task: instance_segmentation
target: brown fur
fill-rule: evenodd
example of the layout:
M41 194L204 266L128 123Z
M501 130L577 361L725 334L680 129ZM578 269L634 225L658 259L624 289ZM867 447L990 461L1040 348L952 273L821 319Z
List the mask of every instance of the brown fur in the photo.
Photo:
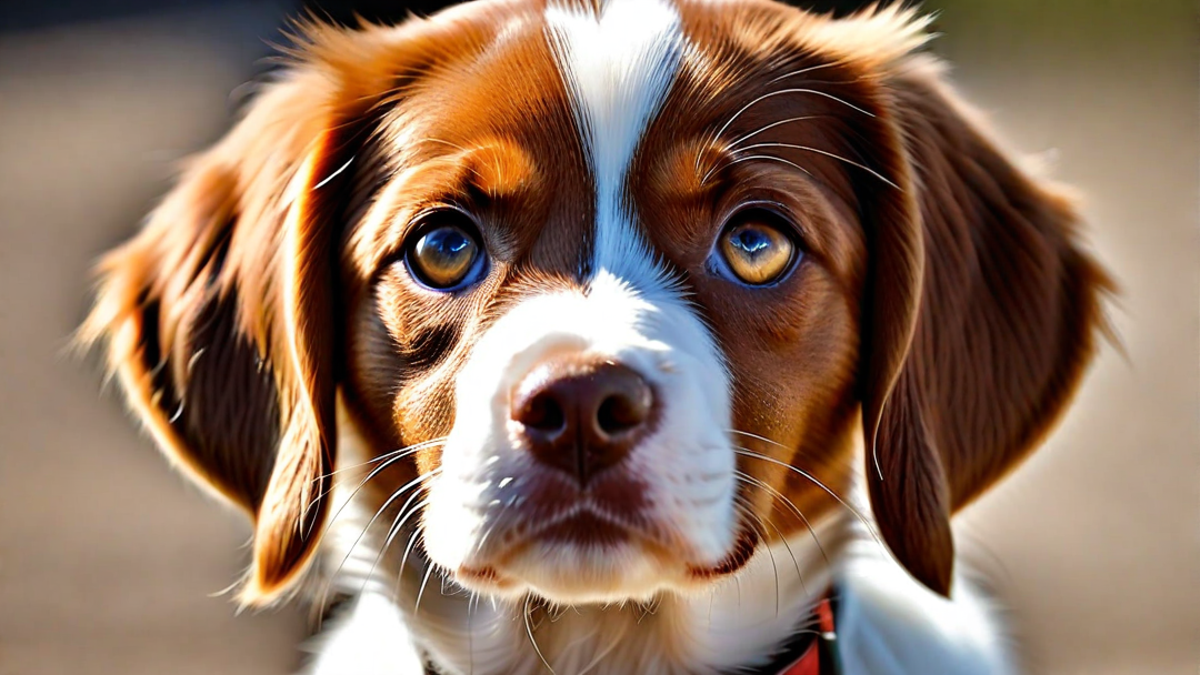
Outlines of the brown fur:
M887 245L877 249L877 272L871 286L874 300L869 318L864 409L870 460L879 464L867 468L872 504L883 535L893 552L918 579L939 592L948 593L954 556L948 518L1013 468L1032 448L1065 407L1094 348L1094 334L1102 321L1098 293L1112 287L1105 275L1075 243L1076 214L1070 202L1051 185L1038 182L1016 168L939 79L940 70L933 61L914 59L887 84L897 129L903 140L909 173L905 181L915 202L905 221L879 224L890 226ZM911 345L903 335L911 327Z
M684 31L696 46L633 163L630 192L646 234L712 328L733 372L735 427L772 440L734 439L737 445L807 471L838 492L846 490L860 411L867 439L870 497L883 537L901 562L928 587L947 594L954 560L948 517L1015 466L1062 411L1091 353L1105 276L1076 244L1074 211L1053 189L1016 169L955 100L933 65L907 53L921 43L919 20L889 9L839 23L764 1L737 6L684 3ZM241 597L252 603L278 598L306 566L325 520L324 499L336 458L334 410L338 390L375 455L445 435L453 422L453 380L476 339L509 304L527 293L579 282L590 245L590 180L559 75L535 19L497 48L491 43L512 15L541 16L538 2L467 9L393 29L312 29L288 78L269 86L229 136L194 161L139 236L104 259L96 308L82 331L85 340L108 339L109 359L135 410L170 457L256 519L253 567ZM472 213L492 261L488 277L471 293L446 297L418 289L394 263L417 215L448 204ZM712 277L704 264L725 219L747 201L768 202L796 223L806 258L788 280L753 291ZM772 495L783 495L813 519L837 504L824 490L776 465L743 456L738 467L769 487L742 496L785 537L807 525ZM374 500L439 461L431 446L367 493ZM791 116L805 118L752 138L767 159L740 162L735 140ZM789 87L814 91L764 100L713 136L748 103L769 90Z
M335 190L312 191L317 179L335 170L342 139L331 131L324 106L309 106L315 96L332 94L316 73L303 73L267 92L233 134L190 166L177 190L166 199L137 238L108 255L100 267L104 277L97 306L83 330L87 339L108 335L110 365L119 375L131 403L164 449L186 469L252 515L256 522L254 559L246 593L267 596L285 587L313 551L312 529L322 521L324 506L317 497L326 489L334 458L334 335L329 331L333 314L333 261L326 258L332 232L322 214Z

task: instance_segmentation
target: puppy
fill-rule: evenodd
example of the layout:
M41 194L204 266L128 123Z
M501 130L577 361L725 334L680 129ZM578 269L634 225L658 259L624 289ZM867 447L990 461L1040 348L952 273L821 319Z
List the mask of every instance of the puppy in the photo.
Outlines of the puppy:
M836 20L762 0L485 0L392 27L306 27L283 75L264 89L232 132L192 162L140 234L102 261L98 297L82 337L100 341L135 413L176 466L254 520L253 553L238 598L255 607L294 598L339 605L310 665L315 673L629 674L1008 673L1019 656L981 596L956 571L950 518L1025 458L1063 410L1093 352L1106 276L1077 244L1075 210L1061 191L1017 168L945 82L941 64L919 51L928 19L891 7Z

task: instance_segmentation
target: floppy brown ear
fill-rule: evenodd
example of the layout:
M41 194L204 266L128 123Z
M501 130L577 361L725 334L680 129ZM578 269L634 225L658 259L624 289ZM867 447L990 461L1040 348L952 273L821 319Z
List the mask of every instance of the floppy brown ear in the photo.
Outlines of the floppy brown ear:
M253 560L241 596L248 603L268 602L288 588L310 559L326 509L324 501L334 460L335 371L334 354L336 241L334 235L340 189L336 179L317 185L348 161L344 126L331 118L336 108L332 80L315 70L301 70L266 89L237 127L213 149L194 160L138 236L103 259L96 306L80 333L85 341L107 338L107 362L120 381L130 404L166 453L193 478L247 511L255 521Z
M889 126L895 155L884 163L902 188L883 198L872 227L871 264L864 334L864 414L870 499L882 535L895 556L917 579L938 593L949 594L954 557L949 517L1008 471L1033 448L1067 403L1092 352L1101 315L1099 295L1111 286L1103 272L1078 246L1075 233L1076 214L1069 200L1021 171L987 137L968 111L941 80L941 69L934 60L916 56L882 84L887 102L879 118Z

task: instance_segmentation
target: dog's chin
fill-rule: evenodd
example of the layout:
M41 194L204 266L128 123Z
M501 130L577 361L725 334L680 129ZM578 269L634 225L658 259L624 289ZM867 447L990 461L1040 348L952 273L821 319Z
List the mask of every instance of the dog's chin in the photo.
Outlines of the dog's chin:
M665 592L687 592L701 590L718 578L736 572L744 562L743 555L747 542L739 540L728 554L717 560L699 561L684 559L677 551L621 530L593 530L551 528L509 550L498 559L459 566L454 573L455 581L469 590L495 597L519 598L531 593L553 604L568 605L604 604L626 602L649 602Z
M538 543L530 545L509 561L506 571L528 591L554 604L575 605L632 601L648 601L661 591L672 586L682 567L648 551L633 541L603 547L558 543Z
M650 602L661 593L694 590L696 586L710 583L712 578L699 579L693 572L697 565L678 556L678 552L625 532L613 531L589 532L585 537L552 528L510 549L506 554L487 562L478 561L457 567L454 572L455 581L465 589L493 597L520 598L531 594L553 604L574 605L632 602Z
M502 561L461 565L454 572L455 581L466 589L495 597L519 598L531 593L553 604L574 605L648 601L662 591L676 587L687 580L685 563L670 559L635 540L599 543L581 543L536 539L516 548L503 557Z

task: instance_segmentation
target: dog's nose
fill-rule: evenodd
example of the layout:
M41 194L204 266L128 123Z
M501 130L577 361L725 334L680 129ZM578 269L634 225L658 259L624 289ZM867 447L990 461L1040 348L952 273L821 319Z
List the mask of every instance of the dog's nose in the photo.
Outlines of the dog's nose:
M642 376L630 367L610 361L590 360L572 356L553 359L537 366L514 389L511 401L511 418L519 423L528 449L541 462L575 476L585 486L595 474L619 463L653 429L657 411L652 388Z

